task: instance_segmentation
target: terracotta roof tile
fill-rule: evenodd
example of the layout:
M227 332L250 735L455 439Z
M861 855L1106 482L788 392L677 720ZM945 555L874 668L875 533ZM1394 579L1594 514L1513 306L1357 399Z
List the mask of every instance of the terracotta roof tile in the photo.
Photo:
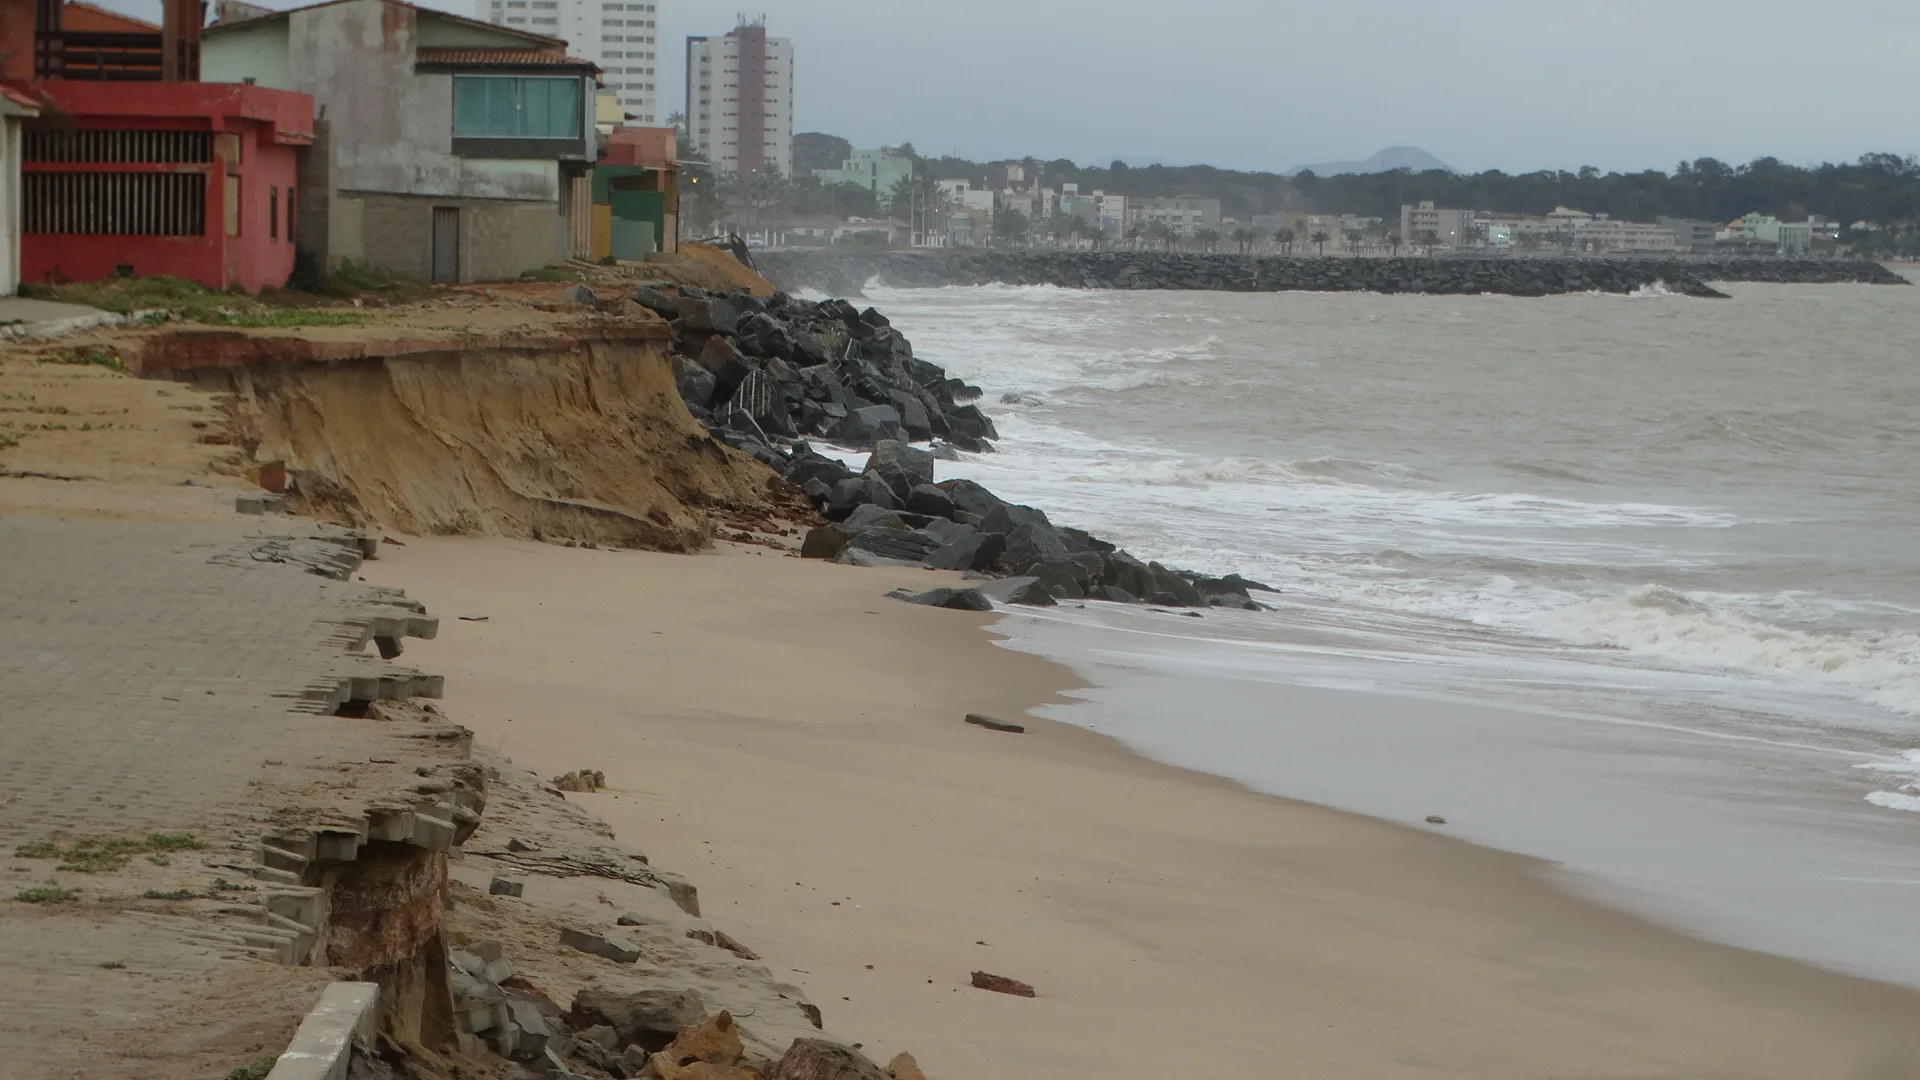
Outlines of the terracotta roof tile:
M44 108L44 103L37 97L23 90L10 86L0 86L0 96L21 106L34 109Z
M416 49L416 62L430 64L517 65L591 66L591 61L566 56L563 50L423 46Z

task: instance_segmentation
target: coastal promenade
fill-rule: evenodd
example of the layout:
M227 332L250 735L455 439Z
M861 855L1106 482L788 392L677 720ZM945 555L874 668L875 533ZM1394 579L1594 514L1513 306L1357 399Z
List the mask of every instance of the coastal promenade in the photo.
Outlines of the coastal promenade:
M445 754L384 726L332 716L354 683L414 678L415 672L357 652L378 620L417 614L388 592L346 580L362 561L360 536L309 522L238 516L203 488L201 522L123 521L19 515L0 518L6 572L0 578L0 832L6 902L0 902L0 954L8 958L0 1001L9 1019L3 1049L12 1075L204 1075L278 1050L329 977L325 969L266 963L298 937L265 916L276 878L258 871L262 835L290 812L322 819Z

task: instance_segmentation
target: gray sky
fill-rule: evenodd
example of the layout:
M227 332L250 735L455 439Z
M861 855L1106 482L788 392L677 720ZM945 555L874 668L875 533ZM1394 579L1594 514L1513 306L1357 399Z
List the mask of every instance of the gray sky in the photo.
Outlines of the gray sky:
M1587 0L1104 0L1098 4L1037 0L764 0L746 10L767 15L771 33L795 40L798 130L826 131L868 146L911 140L923 154L950 152L977 159L1031 155L1103 163L1114 158L1275 170L1307 162L1362 158L1388 145L1419 145L1459 169L1670 169L1677 160L1709 155L1740 163L1765 154L1795 163L1852 159L1868 151L1920 152L1920 4L1910 0ZM744 0L661 0L662 113L683 108L684 36L730 29ZM473 0L431 0L431 5L472 15ZM117 6L158 10L157 0L111 0Z

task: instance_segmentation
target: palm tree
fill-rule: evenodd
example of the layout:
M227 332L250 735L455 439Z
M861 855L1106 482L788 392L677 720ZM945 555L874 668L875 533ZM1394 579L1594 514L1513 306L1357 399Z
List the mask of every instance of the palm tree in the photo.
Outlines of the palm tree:
M1537 251L1541 245L1541 236L1535 231L1521 231L1514 238L1517 246L1524 251L1529 252Z
M1287 253L1291 253L1292 246L1296 238L1294 230L1290 227L1282 226L1273 232L1273 239L1277 247L1283 248Z
M918 186L914 177L910 175L902 177L894 183L887 193L888 212L896 217L903 212L911 214L918 191Z
M1427 256L1431 257L1440 242L1440 238L1436 230L1426 230L1421 233L1420 240L1421 244L1427 248Z
M684 131L687 124L688 118L686 113L676 111L668 115L665 122L667 126Z
M1218 230L1208 228L1196 231L1195 239L1202 244L1203 250L1209 253L1214 252L1220 238L1220 234Z
M1250 228L1243 226L1233 230L1231 238L1236 244L1240 254L1244 255L1248 254L1257 239L1257 234Z
M1153 222L1146 227L1146 234L1149 243L1157 242L1161 244L1164 250L1170 253L1177 238L1173 230L1165 222Z
M1315 230L1308 239L1317 245L1319 254L1324 257L1324 250L1325 244L1332 238L1325 230Z
M1350 254L1357 255L1360 242L1364 239L1364 233L1357 229L1349 229L1344 231L1344 235Z
M1124 238L1129 242L1129 246L1137 250L1143 235L1141 227L1138 224L1129 226L1125 231Z

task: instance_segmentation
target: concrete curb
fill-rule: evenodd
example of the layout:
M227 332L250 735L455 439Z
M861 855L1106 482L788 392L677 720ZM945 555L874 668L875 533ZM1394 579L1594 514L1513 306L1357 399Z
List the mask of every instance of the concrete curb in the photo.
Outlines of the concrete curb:
M141 321L152 312L141 311L128 314L120 314L107 312L33 323L23 323L0 327L0 341L13 340L47 340L104 326L129 325Z
M379 987L374 982L339 982L328 986L268 1075L267 1080L346 1080L353 1046L357 1038L371 1038L374 1033Z

